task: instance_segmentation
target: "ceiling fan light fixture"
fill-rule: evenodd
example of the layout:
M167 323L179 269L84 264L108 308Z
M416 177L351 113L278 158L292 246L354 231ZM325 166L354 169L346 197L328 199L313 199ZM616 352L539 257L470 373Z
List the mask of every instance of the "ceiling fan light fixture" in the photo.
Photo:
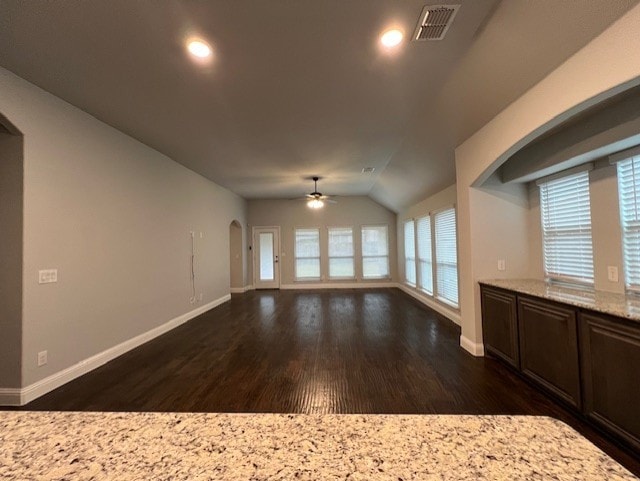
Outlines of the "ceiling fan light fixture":
M322 200L318 199L313 199L309 201L308 202L307 204L309 208L316 209L322 208L324 206L324 202Z

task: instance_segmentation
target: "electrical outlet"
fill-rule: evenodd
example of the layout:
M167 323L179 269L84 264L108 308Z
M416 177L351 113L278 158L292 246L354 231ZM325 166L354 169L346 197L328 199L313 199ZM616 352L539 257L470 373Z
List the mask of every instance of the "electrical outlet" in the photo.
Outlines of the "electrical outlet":
M38 275L38 280L39 284L52 283L57 283L57 269L47 269L45 270L39 270Z
M37 362L39 367L46 365L48 361L48 351L45 350L38 353L37 358Z
M608 280L611 282L618 282L619 280L618 274L618 270L617 266L608 266L607 270L608 274Z
M497 267L498 271L505 271L506 269L506 260L504 259L499 259L497 262Z

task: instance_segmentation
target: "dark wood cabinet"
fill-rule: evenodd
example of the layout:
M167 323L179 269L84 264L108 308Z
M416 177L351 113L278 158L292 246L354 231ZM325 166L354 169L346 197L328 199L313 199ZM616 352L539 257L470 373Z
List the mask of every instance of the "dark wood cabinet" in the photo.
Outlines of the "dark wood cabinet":
M481 284L483 338L486 351L511 365L541 388L585 416L590 422L615 436L640 453L640 322L587 309L505 288Z
M584 413L592 420L601 426L615 433L640 450L640 323L584 311L580 313L580 327L584 405Z
M481 291L482 318L483 328L483 339L486 352L502 359L518 369L520 363L518 336L517 309L517 297L513 292L482 286Z
M521 371L527 376L564 401L577 408L581 408L581 398L577 328L577 309L546 301L520 296L518 304L518 316Z

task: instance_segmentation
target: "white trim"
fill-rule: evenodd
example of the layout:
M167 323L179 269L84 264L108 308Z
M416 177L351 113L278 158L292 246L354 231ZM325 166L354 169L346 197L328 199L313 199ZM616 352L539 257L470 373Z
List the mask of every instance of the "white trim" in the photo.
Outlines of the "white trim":
M208 311L230 300L231 296L228 294L220 298L177 317L161 325L88 358L21 389L0 389L0 405L24 405L53 390L101 366L127 352L179 326L203 313Z
M396 283L391 281L381 282L375 282L362 281L358 282L351 282L347 283L339 282L320 282L310 283L282 284L280 288L284 290L307 289L343 289L366 288L391 288L396 287Z
M484 357L484 348L483 344L479 343L474 343L469 339L462 335L460 337L460 346L465 350L474 356L479 357Z
M254 289L253 285L246 285L243 287L231 287L230 289L230 293L234 294L248 292L246 291L252 290Z
M450 308L442 303L424 295L415 288L410 287L403 283L398 283L397 287L435 311L449 319L453 322L460 326L461 324L461 317L459 311Z
M20 406L24 403L21 403L21 388L0 388L0 406Z

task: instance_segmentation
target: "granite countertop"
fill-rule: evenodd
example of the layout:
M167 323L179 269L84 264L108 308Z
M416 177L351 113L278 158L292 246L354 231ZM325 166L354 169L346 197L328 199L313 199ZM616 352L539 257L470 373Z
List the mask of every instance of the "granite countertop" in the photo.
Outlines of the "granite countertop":
M39 480L200 480L220 479L271 480L288 479L311 480L347 479L352 480L521 480L542 479L565 480L633 480L634 476L571 428L559 421L544 417L513 416L389 415L307 415L261 414L10 412L9 412L0 412L0 479Z
M630 298L622 294L611 293L602 291L570 288L554 284L550 284L544 281L531 279L495 279L493 280L480 280L480 284L506 289L520 293L551 300L595 311L636 321L640 321L640 299Z

